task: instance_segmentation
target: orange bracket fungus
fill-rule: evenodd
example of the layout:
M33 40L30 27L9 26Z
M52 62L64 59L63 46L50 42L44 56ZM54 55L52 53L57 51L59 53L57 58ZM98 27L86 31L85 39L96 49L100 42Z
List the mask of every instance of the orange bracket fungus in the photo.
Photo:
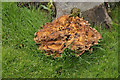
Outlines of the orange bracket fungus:
M85 50L89 50L91 46L95 45L93 44L98 44L98 40L102 38L100 33L94 28L90 27L90 23L89 25L88 21L83 20L83 18L79 18L78 16L74 17L75 16L71 17L68 15L64 15L56 19L49 23L46 23L43 27L42 25L43 29L37 30L39 31L35 33L35 37L36 36L34 39L36 43L40 44L39 47L40 50L44 50L46 53L46 55L53 55L55 52L55 57L56 57L60 56L60 52L61 54L66 48L70 48L71 50L75 50L81 52L75 55L79 56L85 52Z

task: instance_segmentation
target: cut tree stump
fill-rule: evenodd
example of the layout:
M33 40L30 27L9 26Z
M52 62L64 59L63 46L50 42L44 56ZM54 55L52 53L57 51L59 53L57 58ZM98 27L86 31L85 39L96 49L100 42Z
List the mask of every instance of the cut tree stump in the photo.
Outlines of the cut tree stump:
M56 18L57 18L65 14L70 14L72 9L76 7L77 8L81 10L82 15L81 15L84 19L90 21L88 22L92 23L93 27L96 23L97 26L100 26L105 25L105 28L111 28L112 20L108 14L106 8L104 4L104 2L55 2L54 5L55 3L56 11Z

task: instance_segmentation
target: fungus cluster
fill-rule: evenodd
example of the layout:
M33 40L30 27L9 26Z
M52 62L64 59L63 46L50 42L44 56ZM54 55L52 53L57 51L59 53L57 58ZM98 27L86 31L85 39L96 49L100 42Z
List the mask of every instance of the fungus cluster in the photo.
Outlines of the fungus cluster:
M63 49L70 48L72 50L80 51L80 53L76 55L78 55L78 56L84 53L85 50L89 50L91 46L95 45L93 44L98 44L98 40L102 38L100 33L94 28L91 28L89 23L87 23L89 22L82 19L84 18L79 18L78 16L74 17L70 17L69 15L64 15L56 19L49 23L46 23L43 27L42 25L43 29L41 29L37 32L35 34L36 37L34 39L36 43L40 44L39 47L40 50L44 50L45 51L47 55L53 55L53 53L55 53L55 57L58 57L60 53L61 53L65 50Z

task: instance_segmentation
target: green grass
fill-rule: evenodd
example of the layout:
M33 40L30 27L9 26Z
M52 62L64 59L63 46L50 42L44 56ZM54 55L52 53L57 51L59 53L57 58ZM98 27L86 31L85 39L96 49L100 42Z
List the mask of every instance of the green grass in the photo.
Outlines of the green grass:
M2 11L2 77L5 78L114 78L118 77L118 24L113 23L113 28L110 33L110 31L105 29L101 30L97 30L102 34L103 39L101 41L100 45L94 46L93 47L94 49L92 54L89 54L89 52L85 52L84 54L79 57L76 57L72 56L72 52L71 51L66 49L64 52L64 55L62 55L62 58L53 59L53 57L44 55L44 52L38 50L36 45L34 41L34 33L43 25L47 22L52 21L48 18L50 17L44 17L47 15L41 10L32 10L25 8L20 8L16 6L16 3L3 3L2 6L3 10Z
M2 78L2 35L1 37L2 33L2 6L0 1L0 78Z

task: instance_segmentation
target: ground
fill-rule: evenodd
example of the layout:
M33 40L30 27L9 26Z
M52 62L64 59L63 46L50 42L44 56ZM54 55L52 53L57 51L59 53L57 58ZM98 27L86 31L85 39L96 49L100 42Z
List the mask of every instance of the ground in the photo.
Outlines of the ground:
M36 10L34 7L33 9L23 8L17 7L16 3L2 3L2 54L2 77L5 78L117 78L118 76L118 17L118 7L117 7L113 10L112 11L113 27L111 30L107 29L100 29L95 26L91 26L91 27L95 27L102 35L103 39L101 41L98 46L93 46L93 53L89 55L89 52L85 52L82 56L76 57L72 55L72 51L68 49L65 50L64 53L61 58L58 58L54 59L53 57L44 55L44 51L39 51L37 46L34 40L34 33L38 31L41 27L43 25L47 22L51 22L51 18L43 11L39 9Z

